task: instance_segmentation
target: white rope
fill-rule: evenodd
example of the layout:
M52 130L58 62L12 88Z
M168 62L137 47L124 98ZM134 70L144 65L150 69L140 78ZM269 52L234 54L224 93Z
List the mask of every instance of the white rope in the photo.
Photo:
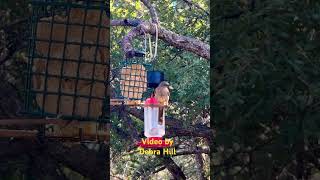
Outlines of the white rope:
M147 44L146 35L145 31L143 31L144 35L144 49L145 55L144 59L146 62L147 58Z
M157 24L155 25L156 31L156 39L155 48L154 57L153 58L155 59L157 55L158 39L158 28Z
M152 45L151 36L152 35L148 34L149 48L149 53L147 53L147 36L146 38L147 34L144 32L146 31L143 31L144 35L144 49L146 54L145 56L145 60L146 62L148 58L149 60L153 61L157 56L158 42L158 27L155 23L155 27L156 33L155 35L156 37L154 50L154 54L152 50Z
M152 48L151 35L150 34L148 35L149 39L149 45L150 55L150 59L154 58L153 57Z

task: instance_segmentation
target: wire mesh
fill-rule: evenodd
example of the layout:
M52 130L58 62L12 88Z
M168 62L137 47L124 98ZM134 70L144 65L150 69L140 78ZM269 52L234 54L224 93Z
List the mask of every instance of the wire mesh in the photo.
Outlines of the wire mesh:
M146 62L145 62L144 58L134 58L130 59L125 59L117 69L117 71L113 71L114 75L113 82L112 80L112 85L114 88L115 95L114 93L113 98L115 99L126 101L127 100L140 101L144 99L149 96L150 92L150 90L147 86L147 71L151 69L151 65Z
M109 4L104 3L104 1L82 1L78 2L64 1L32 1L33 12L30 23L31 33L29 44L29 58L27 70L26 96L25 109L30 114L42 117L58 117L64 119L95 120L106 120L105 116L109 105L107 89L106 77L109 65L109 12Z

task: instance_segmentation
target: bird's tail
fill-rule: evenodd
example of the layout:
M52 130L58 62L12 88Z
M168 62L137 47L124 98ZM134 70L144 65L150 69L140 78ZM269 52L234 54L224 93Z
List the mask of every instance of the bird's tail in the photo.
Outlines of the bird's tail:
M164 107L159 107L159 116L158 120L159 120L158 122L161 126L163 123L163 117Z

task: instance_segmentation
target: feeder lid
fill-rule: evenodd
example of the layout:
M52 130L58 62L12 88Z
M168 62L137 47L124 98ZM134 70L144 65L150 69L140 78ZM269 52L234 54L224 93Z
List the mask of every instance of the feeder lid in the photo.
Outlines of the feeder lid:
M145 105L152 105L159 104L158 100L156 98L152 97L147 99L146 98Z

